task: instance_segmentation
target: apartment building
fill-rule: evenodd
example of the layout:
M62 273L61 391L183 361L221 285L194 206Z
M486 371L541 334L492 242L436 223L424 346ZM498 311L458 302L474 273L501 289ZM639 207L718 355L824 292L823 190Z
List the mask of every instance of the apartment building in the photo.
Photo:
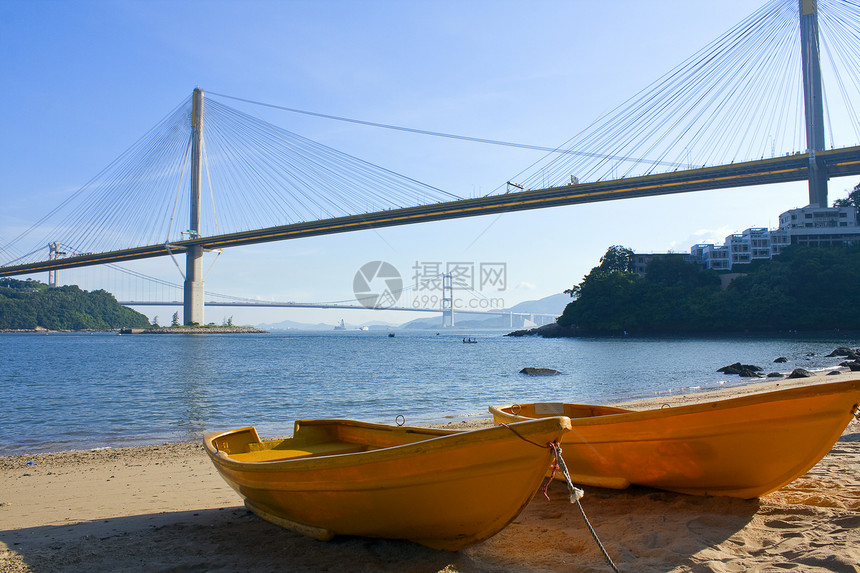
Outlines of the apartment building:
M727 236L723 245L701 243L691 247L690 255L691 259L709 269L721 271L731 271L735 265L744 265L758 259L768 259L780 254L785 247L792 245L820 246L822 247L860 243L860 227L857 220L857 213L854 207L837 207L825 208L812 205L790 210L780 214L778 229L770 230L758 227Z

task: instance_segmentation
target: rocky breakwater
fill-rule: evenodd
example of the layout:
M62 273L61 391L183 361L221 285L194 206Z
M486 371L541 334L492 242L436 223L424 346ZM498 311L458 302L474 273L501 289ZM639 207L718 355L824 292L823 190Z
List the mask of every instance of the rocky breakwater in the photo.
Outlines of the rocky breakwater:
M227 334L266 333L266 331L248 326L205 326L201 327L191 326L180 326L176 327L157 327L142 329L122 329L119 334Z
M848 359L838 364L838 368L828 371L829 375L841 374L839 368L846 368L850 371L860 371L860 348L853 349L845 347L839 347L832 351L827 357L844 357ZM726 374L737 375L741 377L760 378L763 374L763 368L755 365L744 364L737 362L717 369L717 371ZM814 376L814 373L802 368L794 368L788 375L780 372L772 372L767 374L767 378L804 378ZM772 361L777 364L789 362L786 357L778 357ZM814 353L808 353L807 357L814 356Z

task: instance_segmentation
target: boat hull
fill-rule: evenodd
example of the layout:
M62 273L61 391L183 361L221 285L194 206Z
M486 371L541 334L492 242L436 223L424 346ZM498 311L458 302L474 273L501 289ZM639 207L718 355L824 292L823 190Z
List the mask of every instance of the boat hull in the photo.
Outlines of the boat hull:
M700 404L636 412L625 412L572 419L572 428L562 440L564 457L574 483L621 489L633 484L688 494L753 498L767 494L803 475L827 454L851 420L860 398L860 379L783 390ZM496 423L518 421L564 411L563 405L543 405L543 414L534 410L536 405L490 407Z
M337 534L410 540L436 549L457 550L491 537L517 516L538 490L553 453L543 445L560 439L570 426L567 418L555 417L513 426L526 441L507 428L499 427L463 432L387 426L340 420L314 420L297 422L292 444L287 439L278 445L281 450L310 444L311 455L292 459L264 461L240 461L255 456L251 450L257 433L249 428L205 436L205 447L219 473L245 500L248 508L269 521L318 539L328 539ZM314 455L316 444L367 444L366 451ZM249 438L244 446L237 437L243 432Z

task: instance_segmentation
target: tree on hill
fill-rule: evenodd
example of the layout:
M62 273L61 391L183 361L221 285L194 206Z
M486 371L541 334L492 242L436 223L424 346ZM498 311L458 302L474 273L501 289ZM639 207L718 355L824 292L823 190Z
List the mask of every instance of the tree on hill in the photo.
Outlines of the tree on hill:
M588 276L584 277L583 282L563 291L564 293L569 295L574 298L581 296L581 290L587 283L588 279L597 280L603 277L607 277L613 273L620 272L620 273L633 272L633 260L634 252L630 249L619 245L615 245L608 248L603 257L601 257L599 266L592 268Z
M848 195L846 198L834 200L833 207L854 207L857 213L858 219L860 219L860 183L858 183Z
M600 260L600 264L598 268L605 272L634 272L634 265L633 261L634 253L631 249L619 245L615 245L608 248L607 251Z

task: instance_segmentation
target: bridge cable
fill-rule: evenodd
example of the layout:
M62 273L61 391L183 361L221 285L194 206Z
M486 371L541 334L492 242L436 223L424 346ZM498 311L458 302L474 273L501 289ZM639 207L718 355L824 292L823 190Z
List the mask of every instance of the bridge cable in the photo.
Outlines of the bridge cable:
M575 150L518 143L506 141L454 134L407 127L368 121L304 110L213 92L208 92L214 95L260 106L267 107L284 111L332 120L404 132L466 141L478 143L557 153L612 159L620 159L616 156ZM661 162L667 166L680 167L684 165L672 162Z

